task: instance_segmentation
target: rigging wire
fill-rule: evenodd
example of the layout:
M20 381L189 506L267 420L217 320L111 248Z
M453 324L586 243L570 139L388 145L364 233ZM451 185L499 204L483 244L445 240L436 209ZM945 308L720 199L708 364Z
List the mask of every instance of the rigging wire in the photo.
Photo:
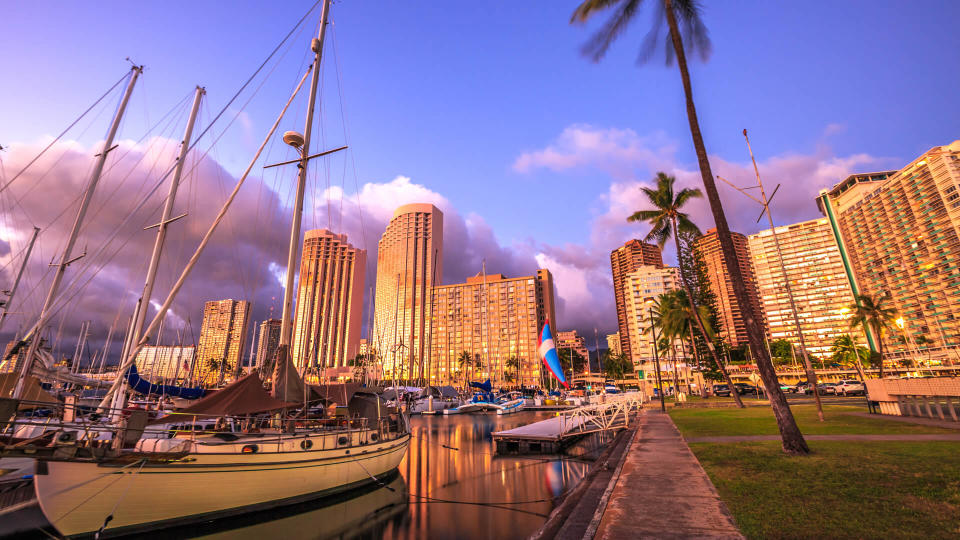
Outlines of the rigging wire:
M322 0L317 0L278 44L248 79L244 83L191 144L188 150L193 149L208 132L212 130L218 121L238 97L250 84L316 8ZM164 174L135 208L131 211L120 225L116 227L108 242L110 242L138 211L143 207L164 181L175 169L175 164ZM236 120L253 98L259 91L279 64L279 59L254 92L211 145L211 149ZM74 293L67 299L57 302L61 305L53 309L52 314L62 309L64 302L76 297L78 293ZM81 287L86 288L93 276ZM203 157L210 153L209 148ZM202 157L198 162L202 162Z
M48 150L54 145L71 129L88 113L104 99L124 80L131 74L128 69L123 76L77 118L69 125L52 141L11 179L0 188L0 192L4 191L31 166Z

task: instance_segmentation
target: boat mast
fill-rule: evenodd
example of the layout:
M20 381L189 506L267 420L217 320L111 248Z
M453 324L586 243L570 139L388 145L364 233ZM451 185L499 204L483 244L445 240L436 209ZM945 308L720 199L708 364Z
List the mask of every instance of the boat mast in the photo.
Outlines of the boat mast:
M146 276L143 292L135 307L133 329L124 345L122 358L125 358L131 347L138 342L142 334L162 251L169 224L185 216L186 214L171 218L178 189L190 144L195 123L202 98L205 93L205 88L197 86L190 114L188 119L176 164L174 174L169 187L168 193L159 223L148 228L157 227L157 233Z
M139 341L142 334L146 316L150 302L167 230L169 224L185 216L186 214L171 218L175 200L190 144L194 127L202 97L206 93L204 88L197 86L190 114L188 119L175 168L163 209L160 222L147 228L157 227L157 232L145 280L145 284L141 296L137 301L134 309L132 326L122 347L121 359L125 359L131 349ZM126 395L127 381L124 373L118 372L118 377L122 378L122 386L115 396L118 401ZM122 405L115 400L112 408L118 412Z
M35 355L39 346L41 332L51 316L51 311L68 265L81 257L72 258L72 252L85 216L90 205L96 187L103 171L109 152L115 148L113 141L136 82L144 67L134 65L131 69L129 82L107 134L102 150L99 154L87 187L83 195L76 218L51 284L50 288L30 337L30 345L12 397L17 400L21 397L27 376L31 371Z
M0 330L2 330L3 323L8 314L18 287L32 251L40 229L34 226L33 234L14 282L5 302L2 304L3 310L0 314Z
M301 158L298 167L298 179L293 217L291 225L281 323L281 334L278 348L285 348L289 350L292 334L292 310L294 294L294 269L300 245L300 236L306 180L314 113L320 73L322 52L330 4L330 0L324 0L318 36L311 42L311 48L315 55L312 69L311 82L302 146L300 150Z

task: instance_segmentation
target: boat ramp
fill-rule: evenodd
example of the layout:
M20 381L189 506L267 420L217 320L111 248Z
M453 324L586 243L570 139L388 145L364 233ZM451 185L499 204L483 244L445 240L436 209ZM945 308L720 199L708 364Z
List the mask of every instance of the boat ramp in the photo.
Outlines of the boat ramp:
M543 420L508 430L491 433L498 453L502 454L531 453L558 453L568 444L588 434L604 431L625 429L629 424L630 413L643 403L643 394L635 393L607 396L605 402L578 407L558 412L556 416Z

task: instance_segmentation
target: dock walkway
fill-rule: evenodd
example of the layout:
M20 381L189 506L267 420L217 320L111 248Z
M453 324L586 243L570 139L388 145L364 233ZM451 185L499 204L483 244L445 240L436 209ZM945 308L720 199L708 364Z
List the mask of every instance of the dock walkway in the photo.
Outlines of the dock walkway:
M557 416L512 429L491 433L498 453L554 453L563 449L565 443L588 434L603 431L618 431L626 428L629 423L630 412L642 403L643 396L622 395L604 402L579 407L558 413Z
M667 414L646 410L641 417L639 429L626 453L620 473L612 482L612 488L605 508L597 511L602 515L593 538L608 540L648 538L743 538L709 478Z

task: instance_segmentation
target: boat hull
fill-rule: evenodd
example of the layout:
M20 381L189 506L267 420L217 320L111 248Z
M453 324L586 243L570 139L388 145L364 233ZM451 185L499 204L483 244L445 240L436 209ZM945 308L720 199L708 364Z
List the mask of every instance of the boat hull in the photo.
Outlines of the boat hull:
M60 533L66 536L80 535L97 531L109 515L113 516L104 532L108 534L123 534L258 509L263 509L321 497L362 486L396 469L405 454L409 441L409 434L396 439L347 447L296 452L218 453L190 453L187 459L172 463L133 463L126 466L73 461L47 461L39 466L34 483L39 503L46 517Z

